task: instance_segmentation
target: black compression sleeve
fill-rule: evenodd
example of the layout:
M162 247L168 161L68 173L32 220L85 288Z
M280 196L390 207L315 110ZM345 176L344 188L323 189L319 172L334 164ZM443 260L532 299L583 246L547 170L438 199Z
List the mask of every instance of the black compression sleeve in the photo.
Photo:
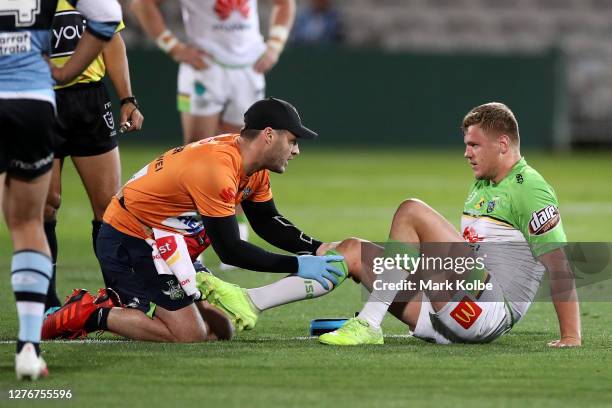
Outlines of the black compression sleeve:
M271 244L279 248L295 254L314 254L322 242L315 240L304 233L295 226L288 220L278 213L272 198L270 201L262 202L242 201L242 207L247 218L254 231L262 238Z
M288 273L296 273L298 269L297 257L271 253L240 239L238 225L235 216L223 217L208 217L202 216L203 223L212 246L222 262L236 266L240 268L265 272Z

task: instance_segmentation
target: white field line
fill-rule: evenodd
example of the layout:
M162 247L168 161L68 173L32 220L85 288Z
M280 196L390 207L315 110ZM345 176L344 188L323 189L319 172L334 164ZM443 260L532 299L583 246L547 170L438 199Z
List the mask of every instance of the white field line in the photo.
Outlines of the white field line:
M44 341L41 343L78 344L110 344L133 343L129 340L101 339L81 339L79 340L62 340ZM298 337L284 338L258 338L253 340L264 341L279 341L296 340L300 341L317 339L317 336L296 336ZM394 335L385 335L384 338L409 338L413 336L407 334L396 334ZM3 340L5 341L0 341L0 345L5 344L14 344L17 342L13 340Z
M565 203L561 202L560 207L562 213L571 214L583 215L588 214L597 215L608 214L612 214L612 202L586 202L582 203L578 202L567 202Z

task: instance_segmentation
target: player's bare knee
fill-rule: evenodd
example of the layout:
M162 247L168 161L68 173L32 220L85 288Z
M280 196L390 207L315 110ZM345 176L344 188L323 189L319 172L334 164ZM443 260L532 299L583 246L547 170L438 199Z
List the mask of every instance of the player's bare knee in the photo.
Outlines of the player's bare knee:
M421 215L428 207L426 203L421 200L414 198L410 198L403 201L398 207L395 213L393 222L411 223Z
M357 238L349 238L344 240L336 247L336 251L337 251L343 256L348 267L349 274L352 276L360 270L361 262L361 249L362 241Z

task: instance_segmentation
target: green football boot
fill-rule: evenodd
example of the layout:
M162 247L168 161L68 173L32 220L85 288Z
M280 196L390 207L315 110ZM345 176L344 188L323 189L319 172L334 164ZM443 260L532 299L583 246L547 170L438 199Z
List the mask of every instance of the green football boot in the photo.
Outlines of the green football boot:
M250 330L254 328L258 319L259 312L250 299L245 289L233 284L224 281L207 272L196 272L196 283L198 288L202 294L202 299L206 300L211 304L219 308L226 313L231 320L237 332L244 330Z
M381 328L373 329L368 322L362 319L356 317L350 319L341 327L335 331L323 334L318 338L320 343L331 345L345 346L369 344L384 344L383 334Z

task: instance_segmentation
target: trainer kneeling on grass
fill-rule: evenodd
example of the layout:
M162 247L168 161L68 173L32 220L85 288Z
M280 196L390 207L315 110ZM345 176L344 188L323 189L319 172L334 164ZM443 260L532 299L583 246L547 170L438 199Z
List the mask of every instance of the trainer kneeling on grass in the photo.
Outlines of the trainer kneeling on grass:
M228 317L202 301L202 292L196 287L195 271L189 258L198 254L211 244L223 262L256 271L294 274L300 281L293 283L304 288L306 282L315 282L329 290L345 277L341 255L312 256L323 243L307 236L277 212L272 196L268 171L283 173L289 161L299 154L298 139L313 139L318 135L302 125L298 112L290 103L269 97L252 105L244 115L245 125L239 134L221 135L173 149L163 154L133 176L113 199L104 215L104 223L98 236L97 253L106 285L114 291L102 289L96 299L86 290L75 290L62 308L47 318L43 328L43 338L78 337L92 331L107 330L132 339L146 341L191 342L230 338L233 332ZM290 256L271 253L240 239L234 207L241 203L254 231L272 245L301 256ZM238 319L226 310L239 330L253 328L257 316L242 316Z

